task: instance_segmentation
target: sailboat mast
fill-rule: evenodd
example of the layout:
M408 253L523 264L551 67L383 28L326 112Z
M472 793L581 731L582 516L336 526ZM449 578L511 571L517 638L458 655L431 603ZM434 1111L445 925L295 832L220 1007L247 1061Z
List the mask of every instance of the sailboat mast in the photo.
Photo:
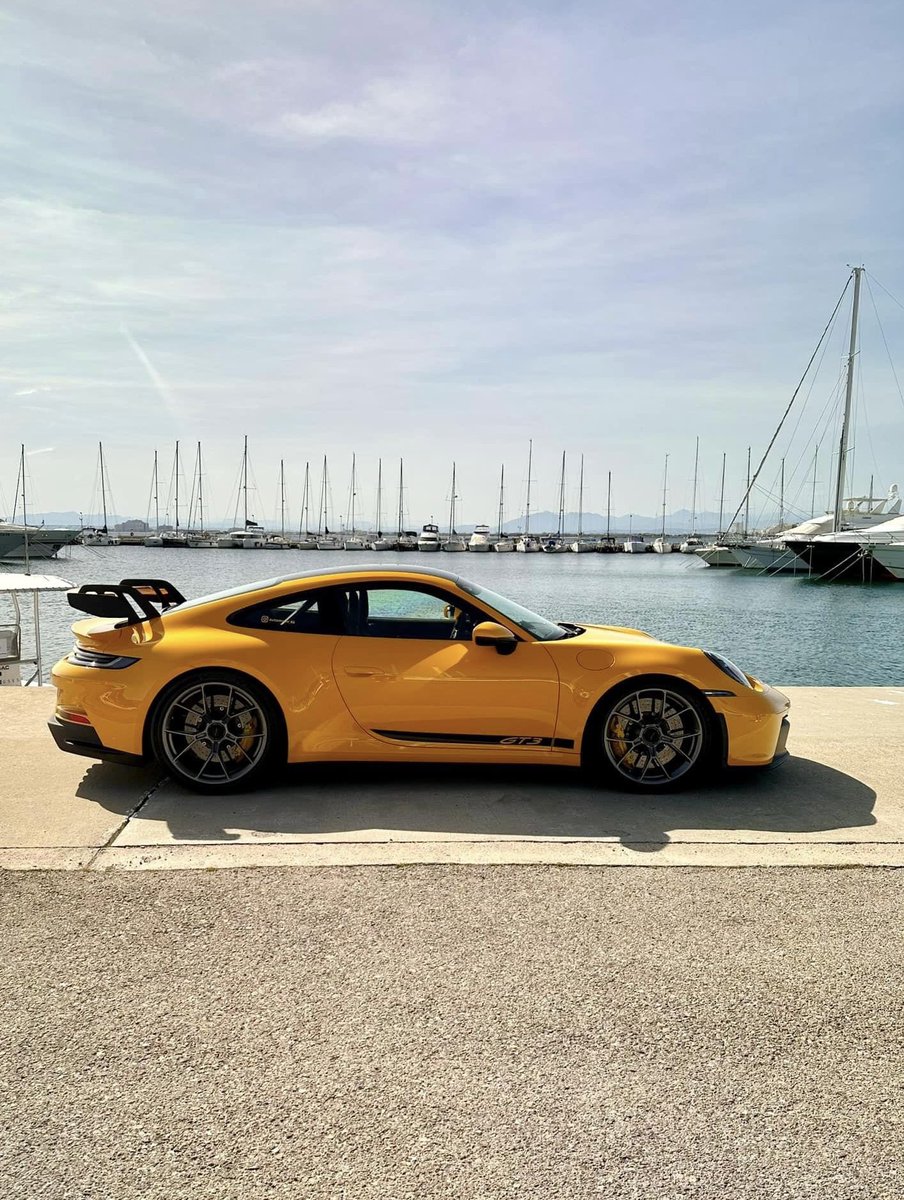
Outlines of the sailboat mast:
M175 531L178 535L179 529L179 443L178 439L175 443L174 470L175 496L174 502L175 512Z
M280 495L280 527L281 537L285 540L285 525L286 513L285 490L284 460L280 458L280 473L279 477Z
M719 527L717 532L720 536L723 534L724 506L725 473L726 469L726 453L723 451L723 456L721 473L720 496L719 521Z
M302 502L299 529L299 540L301 540L308 527L309 521L309 462L305 463L305 471Z
M743 531L743 536L745 540L748 535L749 521L750 479L751 481L751 448L748 446L747 457L747 480L745 496L744 524Z
M153 494L155 514L155 532L159 532L159 494L158 471L158 452L155 448L154 455L153 480Z
M814 452L813 475L811 501L811 515L815 517L816 513L816 499L817 475L819 444L817 443Z
M398 515L398 536L402 537L404 522L404 490L403 467L403 459L400 457L399 478L399 492Z
M530 510L531 488L532 460L532 439L529 439L528 475L527 482L526 512L525 515L525 535L529 537L530 531Z
M780 483L780 497L779 520L779 533L784 523L784 497L785 475L785 460L784 456L781 460Z
M322 476L321 497L321 510L319 519L320 529L321 532L326 532L328 528L327 522L328 518L327 505L328 485L327 462L327 456L324 455Z
M356 518L355 508L356 486L356 456L353 451L351 471L350 490L350 510L351 532L353 536L355 534Z
M203 482L202 457L202 451L200 440L197 445L198 496L199 532L204 533Z
M607 524L606 533L607 541L610 540L611 526L611 495L612 475L611 470L608 472L607 489Z
M695 444L695 454L692 499L691 532L691 537L695 537L696 527L696 511L699 457L699 436L697 436Z
M583 502L584 459L584 455L581 453L580 463L578 521L578 540L580 541L582 534Z
M500 538L503 532L504 516L504 463L501 467L500 482L499 504L498 517L498 527L497 531Z
M664 540L665 535L666 515L667 491L668 469L668 463L669 455L665 454L663 490L661 518L661 536Z
M105 479L105 471L102 442L99 442L99 457L100 477L102 500L103 524L103 532L107 533L107 515L106 502Z
M563 451L562 460L560 482L558 522L557 535L559 537L563 536L564 528L565 491L566 452Z
M854 363L856 352L861 279L863 267L853 267L854 283L845 400L845 404L839 451L838 471L835 496L833 531L841 529L842 512L846 483L847 461L849 445L854 377Z
M375 527L378 537L381 537L382 514L382 459L378 458L377 502Z
M450 503L449 531L450 538L454 532L455 504L456 474L456 462L452 463L452 477Z
M30 574L30 552L28 535L27 514L26 471L26 462L25 447L23 442L20 451L20 465L22 484L22 504L24 539L24 552L25 574ZM35 625L36 636L39 637L37 619ZM35 593L35 603L37 607L37 593Z
M248 459L248 439L247 434L244 437L242 479L243 500L244 528L248 527L248 510L247 481Z

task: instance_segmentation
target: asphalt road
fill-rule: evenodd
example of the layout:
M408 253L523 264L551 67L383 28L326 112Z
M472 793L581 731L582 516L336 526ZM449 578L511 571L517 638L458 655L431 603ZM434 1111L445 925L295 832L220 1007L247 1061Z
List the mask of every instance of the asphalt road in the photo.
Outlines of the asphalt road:
M8 872L0 877L0 1170L4 1196L122 1200L159 1197L495 1200L504 1197L747 1198L898 1198L904 1191L902 872L892 870L622 869L546 866L401 866L204 872Z

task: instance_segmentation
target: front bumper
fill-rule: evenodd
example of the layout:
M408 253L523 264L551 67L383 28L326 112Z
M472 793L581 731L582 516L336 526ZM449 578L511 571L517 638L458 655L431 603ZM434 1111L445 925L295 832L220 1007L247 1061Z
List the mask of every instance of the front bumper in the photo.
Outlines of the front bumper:
M130 765L139 765L143 762L142 757L111 749L103 745L95 729L91 726L62 720L55 715L48 723L48 727L58 747L65 752L90 758Z

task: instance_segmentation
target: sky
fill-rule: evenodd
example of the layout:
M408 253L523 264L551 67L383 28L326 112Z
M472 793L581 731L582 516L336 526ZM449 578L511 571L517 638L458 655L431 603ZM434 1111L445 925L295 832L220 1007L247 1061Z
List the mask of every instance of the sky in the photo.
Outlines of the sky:
M610 470L613 512L657 512L668 453L668 509L690 506L696 437L700 439L698 507L717 508L722 455L726 454L728 506L741 493L748 445L759 460L855 263L866 263L852 491L904 482L904 120L904 10L898 2L662 2L293 0L158 0L148 7L115 0L7 0L0 18L0 236L4 248L0 276L0 503L11 509L20 443L26 443L31 506L44 511L96 507L97 443L102 438L117 512L146 516L154 448L166 476L179 438L189 480L195 443L203 440L209 506L231 513L244 434L250 439L255 516L275 515L279 461L284 460L290 510L297 513L306 460L319 487L321 458L328 456L335 514L347 513L351 453L357 454L359 510L373 510L378 457L389 479L383 508L397 510L398 459L404 457L409 522L448 515L453 460L461 522L495 519L501 463L506 465L506 515L524 510L529 439L533 439L532 508L557 509L561 455L567 451L566 508L576 508L579 457L585 455L584 510L603 511ZM802 417L796 407L775 452L786 457L786 502L809 512L815 450L818 495L829 492L837 387L846 347L849 289ZM774 456L761 479L774 500L779 468Z

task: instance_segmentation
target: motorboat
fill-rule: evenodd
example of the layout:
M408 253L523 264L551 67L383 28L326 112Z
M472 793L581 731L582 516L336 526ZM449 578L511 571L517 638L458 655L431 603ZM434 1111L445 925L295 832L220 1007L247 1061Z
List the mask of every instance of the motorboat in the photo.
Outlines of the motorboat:
M678 549L681 554L691 554L696 552L697 548L703 544L699 538L695 537L689 537L680 543Z
M489 525L482 524L476 525L467 545L467 549L472 552L487 552L491 550L490 533Z
M576 553L587 553L596 552L598 548L597 544L593 542L589 542L585 540L577 540L569 544L569 551Z
M440 544L438 526L433 523L428 523L423 526L421 531L417 538L417 550L423 552L435 552L440 550Z
M117 535L109 533L106 527L100 527L102 528L86 530L81 533L80 541L82 545L90 547L101 547L118 546L121 542Z
M723 568L740 568L742 564L731 546L724 544L710 544L697 547L691 552L699 557L707 566Z
M825 513L794 526L774 532L772 536L751 542L743 542L732 548L743 567L777 573L796 573L810 571L809 557L793 550L789 543L819 541L831 534L835 520L834 513ZM901 501L896 484L891 486L888 496L877 502L875 498L863 496L847 498L843 505L841 518L842 534L856 534L853 540L857 540L860 532L876 529L900 511Z
M398 535L393 548L401 552L410 552L420 550L419 540L419 536L415 531L405 530L401 530Z
M163 535L158 532L156 533L147 535L143 541L144 547L159 548L163 546Z
M638 539L628 538L623 543L623 551L626 553L645 553L648 549L647 544Z
M468 544L463 537L457 535L453 535L446 538L441 545L441 549L445 552L464 552L468 550Z
M900 542L873 546L870 550L871 560L876 564L894 580L904 582L904 538Z
M39 559L55 558L61 549L77 542L82 530L0 522L0 559L22 559L26 557L26 542L27 544L27 557Z
M292 544L281 534L275 534L267 537L265 543L265 548L274 550L279 549L290 549Z
M788 542L789 549L801 558L810 572L833 580L875 578L875 571L871 569L873 560L873 551L878 547L897 544L904 540L904 515L898 515L865 529L844 531L817 536L808 540L794 539Z
M517 539L515 546L515 550L520 553L541 553L542 547L539 539L529 535L525 535Z
M652 548L654 553L662 555L671 553L673 549L672 544L662 537L657 537L652 544Z
M492 551L499 553L505 553L514 552L516 548L514 541L505 534L501 534L496 542L491 544Z
M541 546L542 552L551 554L566 553L570 551L570 545L559 536L548 538Z
M216 539L218 548L254 549L263 549L267 543L266 531L254 522L248 520L245 528L232 530Z
M355 533L343 540L342 548L347 551L365 551L371 548L370 542L363 537Z

